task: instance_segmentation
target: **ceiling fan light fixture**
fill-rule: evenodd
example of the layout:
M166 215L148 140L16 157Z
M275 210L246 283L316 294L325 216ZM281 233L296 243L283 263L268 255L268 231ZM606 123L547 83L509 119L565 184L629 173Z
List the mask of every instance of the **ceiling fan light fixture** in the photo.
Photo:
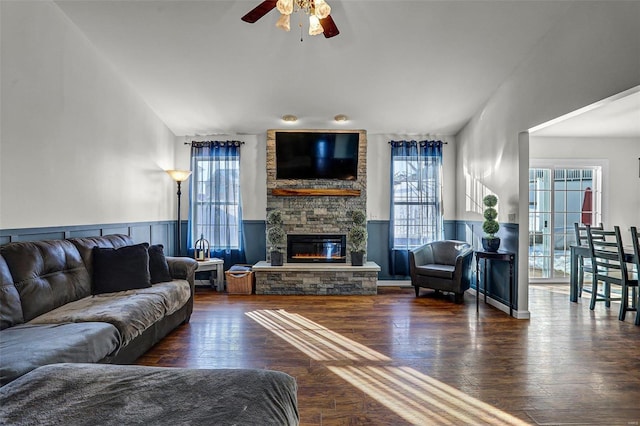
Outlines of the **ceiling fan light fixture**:
M297 13L309 16L310 25L309 30L309 35L314 35L323 34L325 38L331 38L336 36L340 33L331 15L331 8L325 0L265 0L241 17L242 21L253 24L274 9L278 9L281 15L275 26L285 31L290 31L290 14ZM301 41L302 41L302 31L303 25L300 21Z
M335 116L334 119L336 122L341 123L348 121L348 117L344 114L339 114Z
M297 121L298 119L295 115L289 114L287 114L282 116L282 120L288 123L293 123Z

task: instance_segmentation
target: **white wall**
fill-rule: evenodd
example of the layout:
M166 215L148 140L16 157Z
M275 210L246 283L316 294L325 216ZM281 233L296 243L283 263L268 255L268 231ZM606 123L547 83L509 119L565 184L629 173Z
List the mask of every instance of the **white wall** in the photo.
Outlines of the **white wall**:
M52 2L1 1L0 5L2 50L1 55L0 214L0 229L166 220L175 218L175 184L163 170L174 167L174 136L132 89L96 51L82 34Z
M540 124L640 84L640 43L639 30L640 2L584 2L572 6L567 15L540 42L529 57L498 90L457 136L458 142L458 170L464 174L458 178L457 219L480 220L480 213L466 207L465 195L470 193L467 182L477 182L497 194L500 199L500 221L507 221L507 213L518 213L518 134Z
M523 63L498 89L485 105L470 121L457 136L458 145L457 218L467 220L481 220L480 212L472 207L480 201L476 197L486 188L499 196L499 220L512 222L507 215L515 213L515 223L521 223L519 241L519 309L528 310L527 289L527 211L521 199L528 195L519 191L520 182L525 176L520 169L528 164L528 148L520 150L519 134L535 126L640 84L640 43L639 30L640 2L581 2L571 6L568 12L550 32L542 39ZM526 136L521 143L527 144Z
M546 160L561 165L567 160L582 159L600 161L609 167L604 167L603 186L605 197L603 208L603 222L606 227L611 228L615 225L620 226L623 233L623 238L630 226L640 226L640 182L638 158L640 158L640 138L565 138L535 137L533 134L530 138L530 161L537 160Z

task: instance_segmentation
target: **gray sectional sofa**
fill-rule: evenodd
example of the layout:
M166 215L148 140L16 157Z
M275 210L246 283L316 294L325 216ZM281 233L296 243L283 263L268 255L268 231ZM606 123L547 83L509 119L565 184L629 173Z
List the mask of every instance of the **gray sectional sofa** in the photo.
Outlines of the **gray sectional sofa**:
M299 424L296 379L282 372L248 369L195 369L113 365L131 363L177 326L189 321L193 308L194 278L197 263L194 259L165 257L161 246L135 243L125 234L100 237L10 243L0 247L0 424L23 425L46 424L102 425L175 424L206 425L214 424L295 426Z
M194 259L165 257L169 278L145 288L95 294L94 247L105 249L117 249L134 245L133 239L125 235L108 236L29 242L14 242L0 246L0 387L41 366L56 363L96 363L119 364L131 363L180 324L188 322L193 309L194 279L197 263Z

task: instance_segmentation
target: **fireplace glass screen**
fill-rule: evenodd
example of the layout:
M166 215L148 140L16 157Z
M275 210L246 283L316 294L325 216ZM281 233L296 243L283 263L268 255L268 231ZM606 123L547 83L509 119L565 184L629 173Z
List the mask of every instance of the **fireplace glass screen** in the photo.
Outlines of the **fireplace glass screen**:
M333 262L346 263L346 235L320 235L316 234L310 235L290 235L287 235L287 262L300 263L310 263L314 262L325 263Z

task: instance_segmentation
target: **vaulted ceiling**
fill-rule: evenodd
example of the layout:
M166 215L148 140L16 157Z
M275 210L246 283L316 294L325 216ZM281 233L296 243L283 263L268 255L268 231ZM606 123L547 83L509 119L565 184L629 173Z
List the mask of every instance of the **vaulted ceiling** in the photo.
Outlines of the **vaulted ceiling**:
M263 133L266 129L285 127L280 116L293 113L300 118L294 128L334 128L340 126L332 120L337 113L349 116L348 127L366 129L369 133L454 135L532 51L538 42L571 7L572 1L398 1L350 1L327 0L341 34L329 39L319 36L301 35L297 17L292 16L290 33L275 28L278 13L275 9L253 25L239 19L262 0L223 1L155 0L138 1L84 0L54 1L104 58L138 93L176 135Z

